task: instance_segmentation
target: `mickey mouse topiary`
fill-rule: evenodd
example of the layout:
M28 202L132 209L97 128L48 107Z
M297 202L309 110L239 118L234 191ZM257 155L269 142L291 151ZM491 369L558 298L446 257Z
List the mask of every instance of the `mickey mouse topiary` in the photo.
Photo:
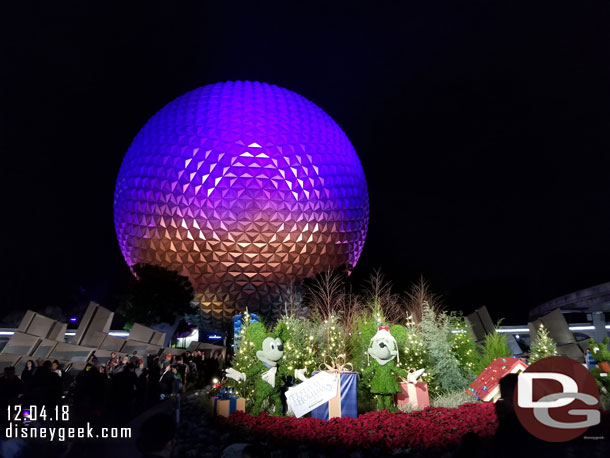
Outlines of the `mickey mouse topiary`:
M391 328L385 327L378 327L376 331L374 327L367 325L363 331L364 342L370 342L366 351L369 358L369 365L363 370L363 376L370 377L370 392L376 397L378 410L396 411L397 409L394 404L394 395L402 391L397 379L401 377L407 378L408 374L405 370L397 366L399 362L399 348L404 347L406 339L406 330L403 326L395 325ZM365 338L374 333L369 339Z
M259 414L265 400L272 402L274 406L274 415L282 415L281 389L281 378L291 376L303 380L305 369L298 369L293 372L279 364L284 355L283 337L288 330L281 324L276 327L273 333L267 333L265 327L260 323L253 323L248 327L245 337L248 342L252 342L258 349L256 353L258 361L244 373L231 368L226 369L226 376L238 381L243 381L257 377L255 386L254 403L251 413L255 416Z

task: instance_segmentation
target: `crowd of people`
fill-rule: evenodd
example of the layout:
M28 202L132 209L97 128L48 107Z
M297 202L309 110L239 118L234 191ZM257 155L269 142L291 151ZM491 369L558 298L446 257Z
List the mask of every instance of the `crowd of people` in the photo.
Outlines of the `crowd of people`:
M28 360L20 376L16 374L15 366L5 367L3 375L0 379L0 407L5 409L10 406L41 406L49 407L61 404L63 392L62 378L63 374L59 361L45 361L38 365L32 360ZM1 417L6 421L6 415Z
M6 411L7 406L44 406L49 411L59 404L71 405L70 419L76 423L89 422L94 425L124 425L137 414L165 399L178 396L190 388L203 388L217 378L221 378L225 362L220 353L206 354L200 351L186 351L177 355L167 354L163 357L151 354L141 357L134 351L130 356L113 353L104 361L93 354L82 371L77 373L69 368L64 372L59 361L28 361L19 376L14 367L6 367L0 379L0 407Z
M162 358L157 355L148 354L143 360L135 353L121 357L114 352L104 365L93 355L85 368L74 381L73 402L75 413L78 418L85 418L89 421L100 421L105 418L114 424L121 425L126 423L138 413L167 398L178 396L189 388L202 388L221 375L223 360L219 353L213 353L206 357L205 353L200 351L186 351L178 355L167 354Z

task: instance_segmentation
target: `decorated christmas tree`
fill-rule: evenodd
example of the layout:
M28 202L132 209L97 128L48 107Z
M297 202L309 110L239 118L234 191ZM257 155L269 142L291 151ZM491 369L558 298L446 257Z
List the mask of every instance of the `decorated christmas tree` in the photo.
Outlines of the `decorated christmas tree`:
M334 315L330 315L325 319L315 325L312 333L313 341L322 362L328 356L335 358L339 355L345 355L347 350L347 344L343 326L340 321L338 316Z
M481 356L477 349L476 343L468 325L462 315L454 315L449 318L452 327L451 344L451 352L458 361L463 374L469 381L473 380L477 374L477 369Z
M355 318L352 324L351 331L348 336L347 343L347 349L348 359L353 365L355 371L362 373L362 371L367 365L367 355L363 348L364 348L363 331L366 325L374 329L376 325L371 316L370 311L366 310Z
M246 329L253 321L247 307L242 314L241 323L239 334L234 335L234 346L237 351L239 349L239 345L245 334Z
M547 330L542 323L538 328L536 338L530 349L530 358L529 360L530 364L535 362L543 358L557 355L556 344L550 336L548 330Z
M406 343L401 354L401 365L406 371L425 369L425 374L419 380L428 384L428 389L431 395L438 392L438 386L429 359L427 347L420 330L418 326L415 322L412 315L408 313L405 326L407 332Z
M282 316L275 328L283 327L285 330L280 334L284 347L284 355L282 359L282 365L286 367L289 371L296 369L305 368L308 375L319 366L319 357L312 344L314 338L311 327L311 323L306 319L292 314Z
M407 342L405 346L404 353L401 357L402 361L404 361L404 366L408 368L420 369L425 367L428 363L427 358L427 351L425 343L418 328L413 319L412 315L408 314L405 325L407 332Z
M240 331L239 348L233 360L232 367L237 371L245 373L259 361L256 355L256 348L250 334L252 333L250 315L247 308L242 317L242 326ZM255 379L239 382L229 378L226 383L227 386L235 389L235 393L240 396L245 398L247 402L251 402L254 394Z
M370 392L371 385L371 374L366 374L365 371L369 364L369 358L366 348L368 347L370 339L377 331L379 326L385 326L386 322L383 313L379 307L375 307L373 302L368 304L354 320L348 338L348 361L352 363L354 370L360 374L358 385L358 404L359 410L363 412L376 409L376 400Z
M372 301L369 305L364 308L353 321L348 338L346 349L349 361L352 362L356 371L361 372L367 365L368 358L367 352L362 350L367 347L369 343L365 336L368 335L374 335L377 330L380 326L389 326L389 322L386 319L382 310L378 302ZM401 351L401 360L403 353Z
M308 287L306 296L308 301L313 331L311 340L321 360L328 356L335 358L346 353L347 347L345 336L346 332L341 319L344 309L346 296L343 284L344 276L331 271L326 271L316 277Z

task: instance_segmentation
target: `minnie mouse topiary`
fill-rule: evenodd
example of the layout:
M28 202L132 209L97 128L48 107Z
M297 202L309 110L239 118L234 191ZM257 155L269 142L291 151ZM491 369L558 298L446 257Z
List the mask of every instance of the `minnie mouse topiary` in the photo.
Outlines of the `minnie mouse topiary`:
M369 344L366 351L369 358L369 364L363 371L363 376L370 377L370 392L376 397L378 410L398 411L394 403L394 395L402 391L398 381L401 376L405 378L409 375L405 370L399 367L399 348L405 345L406 337L406 329L399 325L395 325L391 328L380 326L374 335L370 337ZM373 329L369 326L362 332L370 334Z

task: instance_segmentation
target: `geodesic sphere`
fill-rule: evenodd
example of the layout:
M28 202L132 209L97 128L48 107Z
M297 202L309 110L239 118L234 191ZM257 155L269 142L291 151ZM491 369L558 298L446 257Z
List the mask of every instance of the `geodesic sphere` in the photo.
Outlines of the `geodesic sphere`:
M136 136L123 161L117 181L114 199L115 228L122 253L130 266L139 263L159 265L187 276L193 285L197 300L211 317L225 320L246 307L267 314L281 305L281 288L330 269L353 269L361 253L368 225L368 197L365 177L355 150L342 130L324 111L298 94L276 86L255 82L225 82L206 86L187 93L167 105L151 118Z

